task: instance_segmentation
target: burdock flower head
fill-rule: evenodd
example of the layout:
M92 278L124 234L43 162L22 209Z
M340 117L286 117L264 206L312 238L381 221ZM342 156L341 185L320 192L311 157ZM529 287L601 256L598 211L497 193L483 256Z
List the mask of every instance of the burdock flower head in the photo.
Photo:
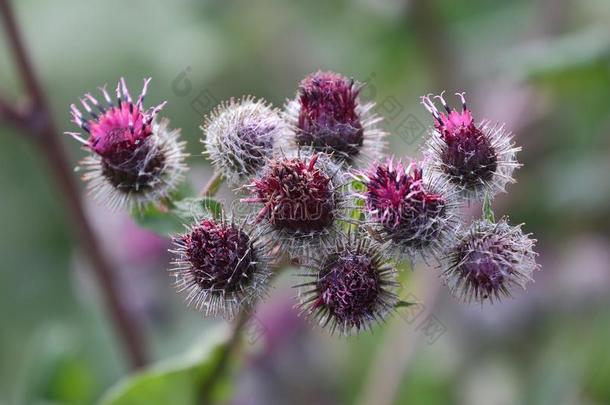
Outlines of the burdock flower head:
M232 221L224 220L203 219L190 227L186 233L173 238L175 246L171 252L177 256L173 262L175 268L171 270L176 280L175 285L178 290L186 292L186 301L209 316L221 315L227 318L233 318L240 309L249 307L265 294L270 274L270 258L266 253L265 245L254 235Z
M257 215L255 220L263 235L280 245L282 249L295 256L306 253L311 249L324 249L335 237L340 230L339 221L343 220L345 200L342 191L342 175L339 168L335 165L323 154L301 154L295 157L279 156L270 160L258 176L245 187L251 195L241 201L256 204Z
M113 209L121 207L137 208L167 196L183 178L186 167L184 163L184 143L178 141L179 130L168 130L168 121L155 122L155 117L166 103L144 110L143 103L150 79L145 80L142 92L134 103L124 81L121 77L116 89L116 101L112 101L105 87L100 88L106 103L100 103L90 94L79 100L89 116L84 116L74 104L71 105L72 121L90 135L84 140L79 133L68 133L83 144L92 154L81 162L87 172L82 177L88 184L88 188L95 197L104 201Z
M491 196L504 191L507 184L514 182L512 175L515 168L519 166L516 160L516 153L521 149L513 145L511 133L506 132L503 125L493 125L486 121L475 124L471 111L467 108L464 93L457 93L462 103L462 110L458 111L449 107L441 94L434 97L439 99L445 110L446 114L437 109L430 96L422 96L422 104L435 118L434 130L424 148L425 164L436 175L444 177L459 189L463 197L470 200L481 199L486 194Z
M450 245L459 223L458 206L454 189L446 183L439 179L432 180L425 176L419 164L412 162L407 165L389 158L385 162L375 163L367 170L360 173L360 178L364 181L365 190L357 195L365 201L364 211L367 219L374 227L384 241L391 241L396 254L405 255L412 259L417 256L427 258L429 254L439 258L445 249Z
M318 255L304 264L309 273L302 276L309 280L299 286L300 309L322 326L330 328L331 333L349 334L356 333L369 328L375 323L382 322L393 310L397 302L396 290L398 286L396 269L384 253L385 246L374 245L370 239L364 235L350 234L338 240L332 250L324 255Z
M279 139L288 137L289 128L276 109L274 109L263 100L256 101L253 97L246 97L237 101L233 99L218 106L206 120L202 128L205 134L204 142L207 154L218 171L233 185L241 184L260 169L272 155Z
M536 254L533 249L536 241L528 235L523 233L520 226L510 226L504 218L497 223L486 219L474 222L468 230L462 234L455 246L451 249L444 272L444 277L453 294L467 302L474 300L479 302L499 300L503 296L510 296L512 288L517 287L525 289L525 284L532 279L533 272L539 269L539 265L535 262Z
M295 148L310 147L315 151L331 154L336 161L349 165L360 166L380 157L385 146L383 139L386 133L377 126L382 119L373 112L374 102L363 104L359 98L361 85L337 73L319 71L306 77L300 84L296 98L286 105L287 118L295 131L290 147Z

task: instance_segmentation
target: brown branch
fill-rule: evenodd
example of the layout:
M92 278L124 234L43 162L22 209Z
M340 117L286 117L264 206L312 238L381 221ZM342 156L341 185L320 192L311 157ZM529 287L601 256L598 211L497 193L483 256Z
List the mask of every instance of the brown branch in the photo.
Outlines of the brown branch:
M59 187L58 194L64 196L67 206L67 210L90 261L109 311L133 367L137 368L145 364L146 360L143 336L138 326L138 322L132 318L121 300L114 271L108 259L104 254L84 211L79 191L74 181L73 174L60 143L58 133L43 92L28 55L18 28L16 20L8 0L0 0L0 14L6 30L7 38L20 74L32 103L30 110L24 115L15 115L16 110L3 107L3 115L18 122L34 135L41 152L48 161L51 172Z
M22 113L15 108L6 100L0 97L0 119L9 123L14 126L19 128L24 126L24 117Z
M22 37L21 37L13 11L8 0L0 0L0 13L2 16L6 32L14 57L19 73L22 77L26 89L32 100L39 101L44 101L44 94L34 72L33 66L30 62L26 49L23 45Z

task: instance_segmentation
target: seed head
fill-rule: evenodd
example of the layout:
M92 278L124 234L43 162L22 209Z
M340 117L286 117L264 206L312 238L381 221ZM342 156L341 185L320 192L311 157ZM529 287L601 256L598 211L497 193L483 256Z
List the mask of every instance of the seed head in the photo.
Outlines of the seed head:
M515 168L520 166L516 160L516 153L521 149L514 146L510 133L506 132L503 125L492 125L486 121L475 124L471 111L467 108L464 93L457 93L462 102L462 112L449 108L442 95L436 96L444 107L446 114L438 110L429 96L422 97L422 104L435 118L434 130L424 147L425 164L433 174L444 177L459 189L463 197L469 200L480 200L486 193L491 196L504 191L507 184L514 182L512 175Z
M249 307L265 293L270 272L269 267L270 258L266 255L264 245L250 233L232 222L204 219L192 225L186 233L173 238L175 248L171 251L177 256L173 262L175 266L172 270L176 279L175 285L180 292L185 291L187 304L194 303L195 307L204 312L207 317L221 315L232 319L241 308Z
M291 254L298 255L312 248L322 248L336 236L338 226L338 222L342 220L344 200L341 190L341 172L325 155L315 154L295 157L280 156L269 161L259 176L246 186L251 196L241 201L256 204L258 211L255 222L263 229L260 234L266 234Z
M365 200L365 215L379 232L384 240L391 240L396 254L407 256L412 259L416 256L426 257L430 254L438 258L450 243L459 224L454 190L448 185L440 181L432 181L424 176L423 170L419 164L412 162L406 166L400 161L395 161L391 158L381 163L374 163L368 170L360 173L367 190L357 196Z
M332 250L323 256L319 255L304 264L309 271L303 278L311 280L299 285L300 309L322 326L330 328L331 333L337 332L347 335L371 328L374 323L382 322L394 308L397 301L395 293L398 285L395 268L384 254L384 248L373 244L369 238L363 235L350 234L338 240Z
M286 105L287 120L294 126L294 137L291 141L289 147L296 148L310 147L315 151L331 154L338 163L350 165L362 165L380 157L385 146L383 139L385 133L377 126L382 119L373 114L374 103L362 104L359 98L361 85L337 73L319 71L306 77L300 84L296 98Z
M245 97L237 101L233 99L218 106L205 121L203 129L206 136L204 142L207 153L218 171L223 174L230 184L235 185L241 184L263 167L267 159L271 157L279 140L288 137L289 127L281 117L278 111L274 109L263 100L256 100L252 97Z
M520 226L510 226L505 218L496 223L485 220L475 221L468 230L462 233L455 246L451 249L443 274L447 284L454 295L467 302L474 300L482 303L487 299L491 301L498 300L502 297L511 295L511 289L518 286L524 289L527 282L532 280L533 272L541 267L534 261L537 255L533 249L536 241L522 231Z
M116 102L112 101L105 87L100 88L106 103L100 103L90 94L79 100L89 116L85 118L79 109L73 103L71 107L72 121L90 135L87 140L83 139L79 133L67 133L83 144L92 154L81 162L86 172L83 177L94 197L104 201L113 209L124 207L137 208L167 196L182 180L186 167L184 163L184 143L178 141L179 130L169 130L167 119L157 123L154 119L166 102L144 111L143 103L150 79L145 79L143 90L134 103L122 78L116 88Z

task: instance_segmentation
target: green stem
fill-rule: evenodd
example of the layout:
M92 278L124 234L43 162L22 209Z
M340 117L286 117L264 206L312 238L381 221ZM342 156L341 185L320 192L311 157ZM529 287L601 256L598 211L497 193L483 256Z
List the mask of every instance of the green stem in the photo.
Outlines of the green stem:
M256 303L250 307L243 308L238 314L230 336L222 351L213 371L210 373L210 377L200 386L198 399L198 403L202 405L209 405L216 386L221 380L227 371L227 368L232 357L238 349L242 334L250 318L256 311ZM290 261L283 261L278 263L276 269L268 280L270 285L290 263Z
M223 184L224 180L223 176L219 173L215 173L210 179L206 185L200 193L200 197L213 197L218 191L222 184Z
M230 336L225 346L223 347L213 371L210 373L210 377L200 386L199 393L198 404L205 405L211 403L212 397L211 399L215 387L225 373L233 353L237 350L241 339L242 332L251 315L251 312L242 310L238 315Z
M489 221L490 222L495 223L495 216L493 212L491 204L491 200L488 194L485 194L482 211L483 211L483 218Z

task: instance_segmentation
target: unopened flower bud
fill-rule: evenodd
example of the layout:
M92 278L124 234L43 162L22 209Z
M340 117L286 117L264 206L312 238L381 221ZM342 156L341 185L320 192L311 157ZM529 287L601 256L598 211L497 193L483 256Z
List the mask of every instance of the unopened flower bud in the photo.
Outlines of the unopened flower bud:
M325 154L316 154L294 157L280 156L270 160L265 168L246 187L251 196L241 201L257 205L256 223L261 229L261 233L278 243L288 252L294 255L305 253L310 249L322 249L331 242L338 232L339 222L343 219L345 199L341 187L342 175L338 167L331 162Z
M418 256L426 258L430 255L439 258L450 244L459 224L458 207L454 189L447 184L440 181L434 181L425 176L420 165L414 162L406 165L391 158L383 162L374 164L361 174L366 190L358 195L365 200L365 214L368 221L373 224L383 239L392 241L393 249L398 256L405 255L412 259Z
M239 100L231 100L218 106L206 120L203 129L205 136L204 142L207 154L215 167L228 181L232 186L241 185L259 170L274 153L278 141L289 136L289 127L281 117L279 112L262 100L257 101L251 97L246 97Z
M269 264L270 260L261 241L233 222L205 219L196 223L185 233L174 238L175 247L172 251L176 256L174 262L175 268L171 270L176 279L175 285L178 290L186 293L186 301L205 313L206 317L221 315L227 318L233 318L241 308L247 308L256 302L265 293L270 275Z
M381 120L373 111L375 103L361 103L359 96L362 85L337 73L319 71L308 76L301 82L296 98L288 103L286 107L287 119L294 129L294 137L289 144L294 149L308 147L317 152L330 153L337 162L351 166L361 166L380 157L385 147L383 139L386 133L377 126Z
M350 234L338 240L333 248L326 255L317 255L304 264L309 273L303 276L307 281L300 285L300 306L303 311L321 326L330 328L331 333L350 334L371 328L373 324L381 322L394 310L397 300L396 291L398 286L396 269L384 253L384 247L375 244L365 235Z
M473 223L468 230L462 233L456 244L450 251L444 271L444 277L453 294L467 302L474 300L479 302L499 300L504 296L510 296L512 288L519 287L525 289L525 284L532 280L533 272L541 268L536 262L536 254L533 249L536 241L522 231L520 226L510 226L504 218L496 223L486 220L480 220Z

